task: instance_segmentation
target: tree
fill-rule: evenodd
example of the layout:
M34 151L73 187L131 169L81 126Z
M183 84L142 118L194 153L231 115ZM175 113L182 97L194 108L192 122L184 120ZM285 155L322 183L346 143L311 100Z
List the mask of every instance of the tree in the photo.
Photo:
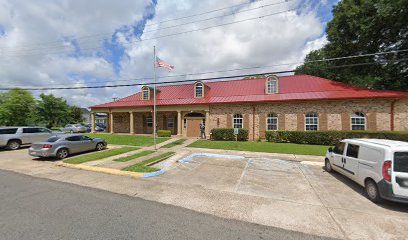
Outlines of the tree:
M70 106L69 112L70 122L75 123L82 123L84 120L82 113L82 109L76 106Z
M333 18L328 24L326 31L329 43L321 49L309 53L305 59L305 63L296 69L296 74L302 73L320 76L339 81L371 88L397 90L408 90L408 65L406 59L408 56L408 52L401 52L393 54L381 55L323 62L307 62L321 59L389 51L395 51L408 49L408 25L405 20L408 19L408 0L343 0L336 5L333 9ZM341 68L335 67L341 65L351 65L360 63L367 63L363 66L352 66Z
M64 125L70 121L69 114L69 110L70 110L69 106L65 100L61 98L56 97L52 94L48 95L44 94L41 94L39 99L37 105L36 111L38 119L37 120L45 124L47 128L51 128L57 126Z
M20 89L13 89L6 93L3 93L0 97L0 125L13 126L33 124L33 114L35 106L35 100L31 93L27 91Z

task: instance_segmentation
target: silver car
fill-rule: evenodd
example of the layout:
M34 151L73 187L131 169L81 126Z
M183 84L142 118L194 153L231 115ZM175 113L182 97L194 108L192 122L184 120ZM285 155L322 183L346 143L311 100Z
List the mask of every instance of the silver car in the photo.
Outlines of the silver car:
M87 129L86 127L81 125L82 124L67 124L65 127L60 129L62 132L67 133L84 133L88 130Z
M14 150L18 149L22 145L26 145L35 142L39 141L43 141L49 138L55 134L50 130L46 128L40 127L0 127L0 147L6 147L7 149Z
M37 157L56 157L59 159L63 159L72 154L95 150L99 151L104 149L107 147L107 143L104 139L98 138L91 138L85 135L79 134L71 134L67 135L62 135L49 138L47 141L33 143L29 149L29 155Z

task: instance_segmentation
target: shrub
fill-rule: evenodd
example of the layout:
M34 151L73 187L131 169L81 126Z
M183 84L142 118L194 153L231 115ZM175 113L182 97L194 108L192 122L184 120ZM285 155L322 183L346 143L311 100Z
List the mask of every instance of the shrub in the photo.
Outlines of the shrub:
M239 141L248 141L248 130L246 129L242 129L242 128L238 130L237 139Z
M171 131L169 130L158 130L157 132L157 136L160 137L171 137Z
M237 139L239 141L247 141L248 139L248 130L246 129L239 129L237 137L236 138L234 134L234 129L232 128L215 128L211 130L211 139L214 140L234 141Z
M408 141L408 132L374 131L266 131L265 137L268 142L289 143L307 144L322 145L334 145L343 139L350 138L372 138L387 139L403 141Z

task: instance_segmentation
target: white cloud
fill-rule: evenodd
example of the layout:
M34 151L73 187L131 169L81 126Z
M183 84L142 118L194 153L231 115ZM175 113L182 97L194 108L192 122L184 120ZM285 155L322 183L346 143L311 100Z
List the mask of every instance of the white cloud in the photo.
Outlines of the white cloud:
M324 25L313 10L300 13L288 12L250 21L170 37L148 40L159 36L217 25L271 14L294 8L300 4L299 0L224 17L187 25L181 27L165 29L161 28L231 13L229 9L193 18L161 23L162 20L208 11L242 3L242 0L215 1L169 0L157 3L155 17L147 23L146 33L141 36L142 43L130 33L134 30L130 27L128 31L116 33L117 40L125 49L125 55L120 62L119 79L130 79L153 76L153 45L157 46L159 57L176 66L173 75L257 66L265 66L302 61L309 50L316 49L325 44ZM5 28L6 36L0 36L0 49L15 49L21 50L23 45L31 44L19 53L27 53L27 48L33 48L33 43L54 41L66 36L77 40L81 49L92 48L101 51L102 41L97 41L93 38L77 38L98 33L108 33L125 26L131 26L141 19L149 1L64 1L58 2L45 0L32 2L0 0L0 25ZM77 57L65 54L39 55L0 59L0 85L5 86L22 86L79 85L85 82L116 78L113 64L106 60L106 55L90 51L84 56ZM64 97L71 103L87 106L108 101L113 97L124 97L137 91L137 87L111 88L97 90L51 91L56 95ZM250 70L189 76L185 78L240 74L255 72L286 70L295 65ZM252 8L282 1L280 0L264 0L233 9L237 11L248 10ZM75 46L65 41L66 49L73 50ZM170 75L165 70L159 70L158 75ZM140 83L148 80L133 81L116 83ZM62 48L41 50L52 51ZM46 46L60 44L53 42ZM170 78L176 80L184 78Z

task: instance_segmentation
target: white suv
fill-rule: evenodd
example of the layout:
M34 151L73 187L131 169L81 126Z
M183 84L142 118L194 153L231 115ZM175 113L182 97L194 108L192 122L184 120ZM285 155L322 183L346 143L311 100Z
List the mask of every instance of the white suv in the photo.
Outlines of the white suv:
M34 142L43 141L54 135L50 129L39 127L0 127L0 147L6 147L7 149L14 150L18 149L22 145L26 145Z
M325 165L325 169L329 172L334 170L350 178L365 188L368 198L374 202L379 202L383 199L399 202L408 203L408 142L379 139L345 139L336 145L334 149L330 148L326 154Z

